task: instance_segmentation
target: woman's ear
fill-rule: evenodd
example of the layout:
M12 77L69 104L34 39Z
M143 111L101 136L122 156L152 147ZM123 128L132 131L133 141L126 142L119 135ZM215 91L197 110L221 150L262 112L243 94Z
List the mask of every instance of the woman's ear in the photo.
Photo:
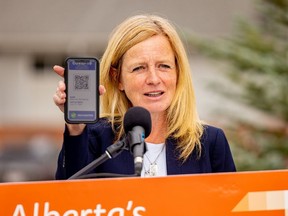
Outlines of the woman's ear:
M117 82L117 77L118 79L117 74L117 69L111 66L110 69L109 74L110 72L110 76L111 76L113 81L116 82Z
M110 75L115 83L118 84L118 88L121 92L122 91L124 90L123 86L121 82L120 76L117 69L113 67L110 67Z
M124 91L124 89L123 84L122 84L120 79L119 78L118 88L120 91Z

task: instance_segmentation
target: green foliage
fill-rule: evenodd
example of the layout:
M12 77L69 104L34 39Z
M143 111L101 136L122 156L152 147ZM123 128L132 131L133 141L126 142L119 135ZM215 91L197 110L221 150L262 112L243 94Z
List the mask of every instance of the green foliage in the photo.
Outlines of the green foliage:
M264 170L279 169L283 169L287 168L288 162L288 157L287 136L285 133L280 131L262 130L258 128L254 128L250 125L243 123L238 125L237 130L228 130L227 136L228 136L236 165L238 170Z
M189 41L193 48L198 50L201 53L214 59L222 60L228 62L231 67L229 77L244 89L244 92L241 99L252 106L262 110L286 122L286 128L288 123L288 0L259 0L255 2L257 7L257 17L254 21L248 20L239 20L236 25L236 29L234 33L231 37L213 41L191 36ZM238 137L235 140L235 133L232 139L234 144L233 149L236 153L234 154L240 170L269 169L285 168L288 165L284 162L288 159L288 128L278 131L264 130L250 126L248 123L244 123L253 135L253 142L258 147L255 149L245 148L243 144L243 137Z

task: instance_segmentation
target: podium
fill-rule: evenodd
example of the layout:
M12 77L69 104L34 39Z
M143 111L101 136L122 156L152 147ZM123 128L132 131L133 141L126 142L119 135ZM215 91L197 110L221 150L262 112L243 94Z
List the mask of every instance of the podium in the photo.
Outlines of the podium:
M288 216L288 171L284 170L277 170L273 171L266 171L188 175L160 177L141 178L137 177L125 178L94 179L32 182L4 183L0 184L0 215L3 216L171 216L238 216L242 215L247 216Z

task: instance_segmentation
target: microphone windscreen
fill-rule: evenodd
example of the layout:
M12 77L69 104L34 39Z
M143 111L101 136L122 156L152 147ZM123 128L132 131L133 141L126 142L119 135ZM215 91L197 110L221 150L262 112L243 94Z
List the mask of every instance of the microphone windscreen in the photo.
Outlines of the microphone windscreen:
M137 106L129 108L125 114L124 119L124 127L125 133L127 133L132 130L133 127L137 126L141 126L144 128L145 132L145 137L148 137L151 131L151 116L148 110L144 108L139 106Z

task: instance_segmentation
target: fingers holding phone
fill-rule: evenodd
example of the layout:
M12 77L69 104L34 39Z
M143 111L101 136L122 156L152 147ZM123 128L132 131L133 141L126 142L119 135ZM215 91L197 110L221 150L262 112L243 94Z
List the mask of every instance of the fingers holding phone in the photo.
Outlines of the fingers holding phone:
M54 103L58 106L60 110L64 113L64 105L66 101L66 94L65 89L66 91L66 86L64 82L64 81L60 80L62 81L59 81L55 94L53 96Z
M53 67L54 72L55 72L62 77L64 77L64 73L65 69L63 67L56 65Z

